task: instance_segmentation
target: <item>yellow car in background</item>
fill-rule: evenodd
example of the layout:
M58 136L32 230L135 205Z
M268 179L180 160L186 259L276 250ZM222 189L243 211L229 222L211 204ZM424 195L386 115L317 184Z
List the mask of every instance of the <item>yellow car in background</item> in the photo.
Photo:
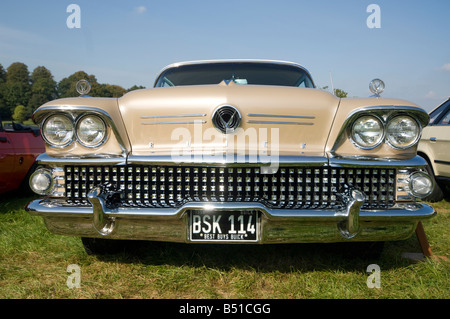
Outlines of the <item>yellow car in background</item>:
M422 136L418 148L418 154L426 159L429 164L430 173L434 173L436 181L436 185L431 195L426 198L428 200L434 202L442 200L446 191L446 187L450 186L450 98L433 110L430 114L430 121L429 125L423 129Z

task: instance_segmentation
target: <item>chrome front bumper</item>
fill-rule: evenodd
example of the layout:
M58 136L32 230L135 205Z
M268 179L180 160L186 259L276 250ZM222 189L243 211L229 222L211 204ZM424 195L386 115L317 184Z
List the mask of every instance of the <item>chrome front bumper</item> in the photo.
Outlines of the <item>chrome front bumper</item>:
M193 210L219 211L246 210L256 210L260 212L260 237L257 243L294 243L360 241L380 241L401 240L409 238L414 232L418 221L433 217L436 213L434 209L428 205L422 203L406 204L399 204L389 210L381 211L360 211L352 206L348 209L353 211L353 216L348 213L325 210L271 210L262 205L253 203L189 203L178 209L142 209L120 208L113 210L104 208L101 197L91 198L94 203L98 201L92 208L86 207L66 207L64 201L46 200L36 200L29 203L27 209L31 214L44 217L47 228L55 234L85 237L101 237L113 239L124 239L147 240L175 242L191 242L189 235L189 212Z

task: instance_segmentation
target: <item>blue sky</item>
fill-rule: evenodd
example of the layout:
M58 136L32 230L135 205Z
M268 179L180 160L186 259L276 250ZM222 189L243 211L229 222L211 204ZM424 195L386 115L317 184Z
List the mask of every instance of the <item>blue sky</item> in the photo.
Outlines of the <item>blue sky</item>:
M79 70L95 75L100 83L117 84L127 88L135 84L151 87L157 74L164 66L178 61L231 58L288 60L299 63L308 68L318 86L331 86L330 73L335 87L348 91L350 97L365 97L370 95L368 84L374 78L382 78L386 83L385 96L409 100L429 110L450 96L450 25L448 21L450 0L415 1L411 0L319 0L313 1L265 0L215 1L211 0L167 1L46 0L36 1L15 0L0 2L0 63L6 69L11 63L19 61L28 65L30 72L37 66L42 65L50 69L57 81ZM81 28L68 29L66 22L70 14L66 12L67 6L73 3L81 7ZM370 14L365 11L370 3L380 5L381 29L369 29L366 22Z

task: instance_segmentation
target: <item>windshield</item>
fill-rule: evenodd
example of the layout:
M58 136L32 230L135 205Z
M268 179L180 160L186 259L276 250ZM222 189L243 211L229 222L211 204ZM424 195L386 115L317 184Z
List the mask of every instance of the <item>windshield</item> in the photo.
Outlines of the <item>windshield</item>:
M233 81L238 84L245 85L267 85L284 86L314 88L314 85L307 71L294 65L290 65L271 63L245 62L228 62L226 63L217 63L195 64L184 65L168 69L161 74L155 83L155 87L185 86L192 85L205 85L218 84L224 81Z

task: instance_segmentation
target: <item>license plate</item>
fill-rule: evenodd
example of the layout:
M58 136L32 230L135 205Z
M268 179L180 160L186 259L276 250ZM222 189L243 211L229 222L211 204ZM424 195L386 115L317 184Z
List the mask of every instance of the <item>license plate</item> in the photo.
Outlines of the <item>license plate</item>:
M259 216L257 211L246 211L242 212L234 211L219 211L213 212L195 211L191 211L190 216L190 237L191 241L203 241L226 242L254 242L258 241L259 231Z

